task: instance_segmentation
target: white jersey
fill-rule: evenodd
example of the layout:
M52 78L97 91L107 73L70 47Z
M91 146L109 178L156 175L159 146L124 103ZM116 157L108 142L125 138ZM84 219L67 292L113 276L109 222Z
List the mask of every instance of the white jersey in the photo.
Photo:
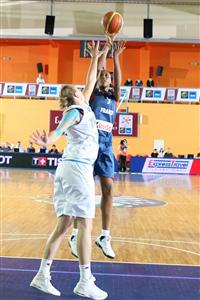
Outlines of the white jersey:
M81 121L76 125L71 126L64 132L67 136L68 143L66 147L62 156L63 160L69 160L83 162L87 163L92 164L94 163L97 157L99 145L98 144L98 131L96 125L96 118L89 105L86 103L84 107L76 105L69 106L65 112L75 108L79 109L83 114Z

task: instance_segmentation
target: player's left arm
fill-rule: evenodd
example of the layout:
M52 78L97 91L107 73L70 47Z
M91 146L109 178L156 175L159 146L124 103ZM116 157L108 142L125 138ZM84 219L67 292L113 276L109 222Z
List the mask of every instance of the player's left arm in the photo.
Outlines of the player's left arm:
M114 66L114 94L116 98L116 101L120 101L120 89L122 78L121 73L121 69L119 59L120 54L124 51L125 47L125 42L123 41L116 41L115 44L113 56Z

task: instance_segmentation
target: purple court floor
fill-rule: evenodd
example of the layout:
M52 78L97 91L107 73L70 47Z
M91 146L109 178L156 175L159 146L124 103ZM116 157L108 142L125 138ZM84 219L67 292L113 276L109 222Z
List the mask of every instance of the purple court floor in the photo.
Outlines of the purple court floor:
M151 264L121 263L101 262L92 262L92 269L93 273L99 286L109 293L108 300L200 300L200 267L196 266L165 265ZM0 300L32 300L34 299L41 300L64 299L73 300L89 299L76 296L72 291L79 278L78 265L78 261L60 260L55 260L52 266L52 282L55 287L61 291L61 297L52 296L41 292L33 288L28 287L40 264L40 259L9 258L1 257L0 272Z

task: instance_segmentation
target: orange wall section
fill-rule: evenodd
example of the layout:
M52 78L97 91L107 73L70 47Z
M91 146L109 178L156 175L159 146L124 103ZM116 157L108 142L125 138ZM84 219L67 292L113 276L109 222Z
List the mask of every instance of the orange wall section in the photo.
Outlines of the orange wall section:
M200 151L200 130L199 126L200 114L200 105L174 104L176 105L168 104L138 103L129 103L129 111L142 114L143 116L143 122L139 126L139 133L138 137L128 137L128 153L135 155L138 154L142 155L146 154L150 154L153 148L153 142L157 139L163 139L165 142L165 148L170 147L175 155L182 154L193 153L195 154ZM19 140L21 141L23 146L27 147L30 135L35 129L44 130L42 129L49 130L49 114L50 110L59 110L58 100L48 100L44 101L38 100L1 99L0 98L1 115L0 114L1 122L0 142L2 143L7 141L14 144ZM113 139L114 151L117 156L118 153L118 147L120 140L124 137L114 137ZM62 150L65 144L65 139L63 138L58 142L56 143L59 150Z
M142 114L142 124L139 125L139 132L138 137L133 138L128 138L129 146L129 154L149 154L152 152L154 140L158 140L163 139L165 143L165 148L170 147L175 155L182 154L192 153L196 154L200 149L200 128L199 124L200 120L200 105L174 104L138 103L129 103L129 111ZM114 145L115 153L120 139L115 137L114 140Z
M140 78L140 50L138 49L130 49L127 47L124 52L123 55L123 60L121 64L122 76L122 83L123 83L127 80L125 79L131 78L135 83L135 80Z
M43 64L47 64L49 55L48 52L48 45L41 45L37 44L35 45L17 45L1 46L0 52L1 54L1 76L0 80L7 82L36 82L37 75L37 71L36 64L41 61Z
M2 39L0 42L0 81L21 82L35 82L37 75L36 63L40 62L47 66L48 72L44 74L45 81L51 83L84 84L87 71L89 64L89 59L85 58L80 58L80 41L64 41L58 40L54 41L44 40L6 40ZM153 70L153 75L156 85L164 86L187 87L200 88L200 45L168 43L132 42L127 42L125 50L120 58L122 73L122 84L128 78L132 78L133 82L137 79L142 79L145 85L150 73L150 69ZM156 75L156 69L159 64L165 68L163 74L159 79ZM108 69L113 70L112 62L108 58Z
M153 67L154 71L154 76L157 85L159 79L160 83L160 86L164 86L169 87L167 86L180 87L195 87L200 88L200 48L198 45L186 44L188 45L183 44L182 47L180 44L176 45L176 44L167 45L163 44L162 46L161 44L157 46L151 45L150 47L151 57L150 62ZM163 75L159 78L156 75L156 66L160 65L164 67Z
M58 69L58 75L57 82L59 83L66 84L70 84L74 82L73 76L74 70L75 68L76 70L76 61L74 58L74 54L79 48L80 41L72 41L69 43L63 42L59 41L61 42L58 42L59 46ZM77 70L78 74L80 71L80 66ZM78 85L78 80L77 83Z

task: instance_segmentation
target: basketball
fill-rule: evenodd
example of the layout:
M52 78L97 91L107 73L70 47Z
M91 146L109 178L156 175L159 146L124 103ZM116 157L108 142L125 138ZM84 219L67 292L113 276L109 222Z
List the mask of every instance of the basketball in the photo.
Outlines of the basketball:
M104 30L106 34L110 34L114 35L118 33L122 28L124 23L123 18L120 13L110 11L112 12L107 12L103 17L101 22L104 28Z

